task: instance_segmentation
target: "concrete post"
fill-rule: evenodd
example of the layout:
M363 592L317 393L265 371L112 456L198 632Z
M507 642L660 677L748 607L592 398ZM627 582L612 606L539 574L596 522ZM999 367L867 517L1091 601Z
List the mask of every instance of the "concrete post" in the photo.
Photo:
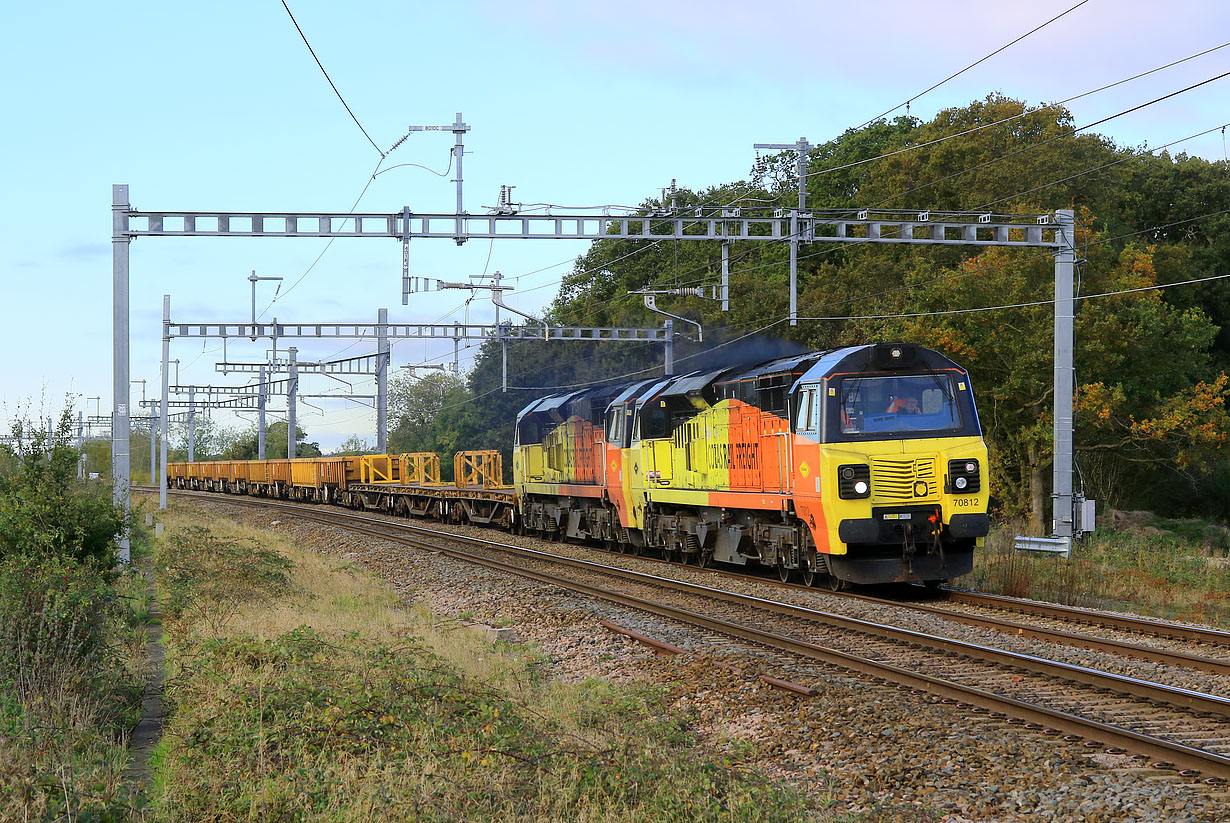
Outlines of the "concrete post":
M160 406L163 405L159 400L155 400L151 409L150 422L150 457L149 482L152 486L157 480L157 448L159 413Z

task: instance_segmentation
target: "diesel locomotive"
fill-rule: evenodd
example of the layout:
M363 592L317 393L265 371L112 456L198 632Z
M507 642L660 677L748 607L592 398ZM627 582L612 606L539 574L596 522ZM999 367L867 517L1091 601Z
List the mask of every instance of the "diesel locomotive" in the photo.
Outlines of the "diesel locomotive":
M748 367L713 370L545 397L525 407L518 416L513 461L518 514L523 527L539 533L594 540L626 552L655 551L673 559L697 563L757 564L776 569L781 578L840 587L847 583L938 582L968 573L989 529L985 449L968 372L936 351L905 343L854 346L778 359Z
M454 457L454 483L441 483L439 459L434 453L168 464L168 486L318 502L397 514L492 526L554 539L586 540L627 553L651 553L704 566L716 563L773 568L782 579L841 588L848 583L939 582L966 574L989 530L986 452L968 373L942 354L910 343L862 345L547 396L530 403L516 416L512 487L504 484L499 451L463 452Z

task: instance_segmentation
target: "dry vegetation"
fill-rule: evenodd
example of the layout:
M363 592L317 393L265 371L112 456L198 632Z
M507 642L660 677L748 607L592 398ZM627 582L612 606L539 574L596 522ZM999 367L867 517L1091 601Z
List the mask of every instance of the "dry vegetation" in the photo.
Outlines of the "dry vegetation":
M958 585L989 592L1080 606L1127 611L1230 628L1230 528L1201 520L1166 520L1143 512L1115 513L1111 528L1103 528L1075 548L1070 559L1016 553L1012 547L1014 535L1019 534L1021 525L1010 522L993 531L985 550L977 555L974 573L957 581Z
M805 814L801 799L701 747L686 721L666 709L664 694L597 682L569 686L544 677L545 661L527 647L488 644L418 608L408 608L377 580L349 565L299 549L283 537L212 519L203 531L200 516L173 505L159 561L168 609L171 673L169 696L173 710L158 756L158 789L150 814L163 820L476 820L681 821L798 820Z

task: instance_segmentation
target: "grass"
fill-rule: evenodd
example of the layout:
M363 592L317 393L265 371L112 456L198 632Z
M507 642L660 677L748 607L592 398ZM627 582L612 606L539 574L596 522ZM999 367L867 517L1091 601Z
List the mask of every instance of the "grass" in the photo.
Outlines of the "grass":
M131 798L122 777L127 763L126 737L139 715L143 634L137 630L143 619L138 608L145 579L131 569L113 576L63 558L39 558L8 557L0 562L0 820L125 820L131 810Z
M300 549L288 539L218 519L204 520L174 503L165 520L169 529L156 559L168 582L168 618L171 716L158 755L157 795L150 814L158 820L483 821L765 821L802 819L806 812L801 797L766 781L699 743L687 720L668 708L665 692L598 681L569 685L544 677L543 661L531 647L487 643L418 607L409 608L379 581L351 565Z
M1230 628L1230 529L1206 521L1160 519L1142 513L1134 517L1135 522L1118 530L1102 529L1074 548L1070 559L1014 552L1012 544L1017 524L1008 523L992 532L985 549L977 556L974 572L958 581L960 585L988 592L1086 607L1121 610Z

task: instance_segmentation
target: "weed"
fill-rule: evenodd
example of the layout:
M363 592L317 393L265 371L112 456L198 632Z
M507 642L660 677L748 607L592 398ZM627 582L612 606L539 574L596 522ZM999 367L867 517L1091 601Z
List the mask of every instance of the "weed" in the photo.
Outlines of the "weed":
M1025 597L1085 607L1124 609L1173 618L1223 625L1230 623L1230 566L1218 558L1230 540L1224 527L1204 521L1172 521L1157 519L1130 532L1107 529L1094 533L1088 541L1075 546L1070 559L1019 553L1012 549L1013 523L994 531L976 560L974 572L960 581L962 585L1008 596Z

